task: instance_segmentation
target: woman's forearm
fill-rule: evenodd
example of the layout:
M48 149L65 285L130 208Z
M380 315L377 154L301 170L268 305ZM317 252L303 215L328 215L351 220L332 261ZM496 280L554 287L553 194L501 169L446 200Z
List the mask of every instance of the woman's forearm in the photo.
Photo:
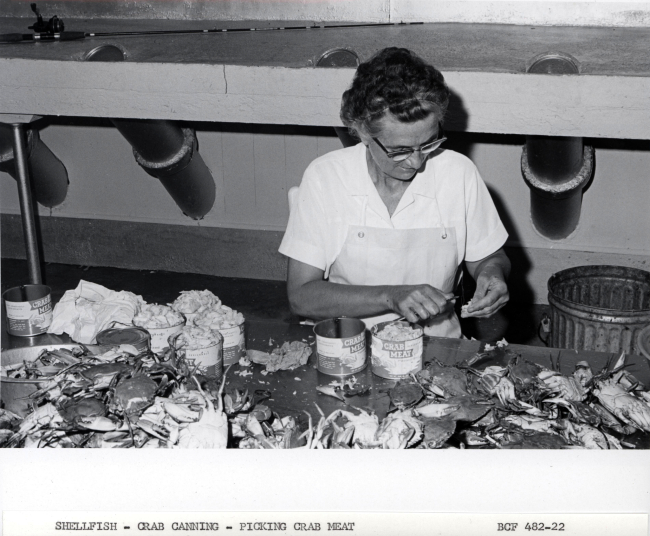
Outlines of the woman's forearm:
M287 286L289 302L293 313L313 319L321 319L341 316L358 317L367 317L393 312L404 317L413 322L447 313L453 294L443 292L427 284L413 285L387 285L383 286L353 285L333 283L323 279L325 271L290 258L288 269Z
M322 319L340 316L359 317L373 316L386 313L391 311L388 286L362 286L338 284L323 280L306 282L298 287L289 288L289 300L292 312L299 315L314 319Z
M508 279L511 268L511 264L503 249L499 249L497 252L477 262L466 262L466 265L470 274L475 281L482 273L486 275L493 274L505 281Z

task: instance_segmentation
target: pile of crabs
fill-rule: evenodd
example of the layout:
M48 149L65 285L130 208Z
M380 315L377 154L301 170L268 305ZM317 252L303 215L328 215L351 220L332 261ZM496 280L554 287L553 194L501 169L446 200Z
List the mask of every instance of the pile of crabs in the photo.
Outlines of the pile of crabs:
M388 392L392 409L381 419L370 408L362 409L349 405L344 396L345 407L326 416L318 405L310 412L306 407L282 417L263 402L271 393L225 388L228 371L219 379L204 375L172 350L157 354L124 346L100 355L64 350L50 351L38 363L23 364L28 377L49 372L37 380L38 388L29 395L30 411L23 417L0 408L0 447L79 448L263 448L267 449L366 448L573 448L618 449L634 446L627 438L650 432L650 392L626 370L625 354L599 371L592 371L587 361L578 362L570 375L560 374L558 362L548 368L530 362L503 346L451 367L435 360L407 379L399 380ZM505 365L478 368L481 360L495 357L496 352Z
M636 448L635 444L626 441L626 436L650 433L650 395L645 386L626 370L626 356L623 352L614 364L611 359L602 370L594 372L587 361L577 361L574 371L568 375L559 373L560 363L551 361L549 368L531 362L502 345L488 352L483 352L456 366L446 366L434 360L410 379L399 381L390 393L397 415L404 416L405 422L413 423L413 434L408 443L424 448L469 447L519 449L568 448L609 449ZM481 360L497 356L507 366L487 366L482 369L474 368ZM646 447L650 447L650 436L643 436Z

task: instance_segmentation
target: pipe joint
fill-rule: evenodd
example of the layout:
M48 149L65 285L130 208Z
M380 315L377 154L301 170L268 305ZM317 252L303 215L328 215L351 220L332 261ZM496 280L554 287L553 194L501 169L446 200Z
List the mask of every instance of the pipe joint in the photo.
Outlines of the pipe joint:
M23 129L25 133L25 157L28 162L28 170L30 174L34 197L38 203L48 208L52 208L62 203L66 199L69 182L67 171L61 160L57 157L41 139L37 130L32 128ZM0 171L4 171L17 180L16 163L13 146L11 140L11 129L8 125L0 124Z
M560 182L553 182L537 176L529 164L527 146L524 145L521 158L521 167L523 176L526 183L532 191L541 196L551 199L561 199L569 197L579 190L581 191L592 176L594 165L594 150L593 146L584 145L583 150L583 161L580 170L572 177Z
M14 174L14 152L10 137L10 126L6 124L7 128L7 139L4 141L4 136L0 136L0 170L8 173L13 176ZM38 136L38 132L30 128L26 130L26 157L30 158L35 142L35 138L40 139Z
M178 152L166 160L156 162L146 160L134 147L133 152L137 163L150 175L156 178L167 178L180 172L186 168L192 159L197 146L197 139L194 130L190 128L182 128L183 138L183 142Z

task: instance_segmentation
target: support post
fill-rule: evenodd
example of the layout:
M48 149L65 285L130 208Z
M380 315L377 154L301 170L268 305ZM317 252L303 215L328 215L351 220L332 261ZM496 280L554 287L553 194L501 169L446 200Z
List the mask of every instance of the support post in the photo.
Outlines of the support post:
M34 211L27 159L24 127L22 123L12 123L13 133L13 140L14 160L18 185L19 198L28 266L30 284L42 284L38 239L36 229Z

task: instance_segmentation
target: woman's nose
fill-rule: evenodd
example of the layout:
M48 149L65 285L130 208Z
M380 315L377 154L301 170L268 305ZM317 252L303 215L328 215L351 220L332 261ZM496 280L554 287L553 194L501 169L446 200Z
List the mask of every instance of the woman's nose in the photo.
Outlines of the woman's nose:
M412 152L408 159L413 167L420 167L426 159L428 155L423 154L419 148Z

